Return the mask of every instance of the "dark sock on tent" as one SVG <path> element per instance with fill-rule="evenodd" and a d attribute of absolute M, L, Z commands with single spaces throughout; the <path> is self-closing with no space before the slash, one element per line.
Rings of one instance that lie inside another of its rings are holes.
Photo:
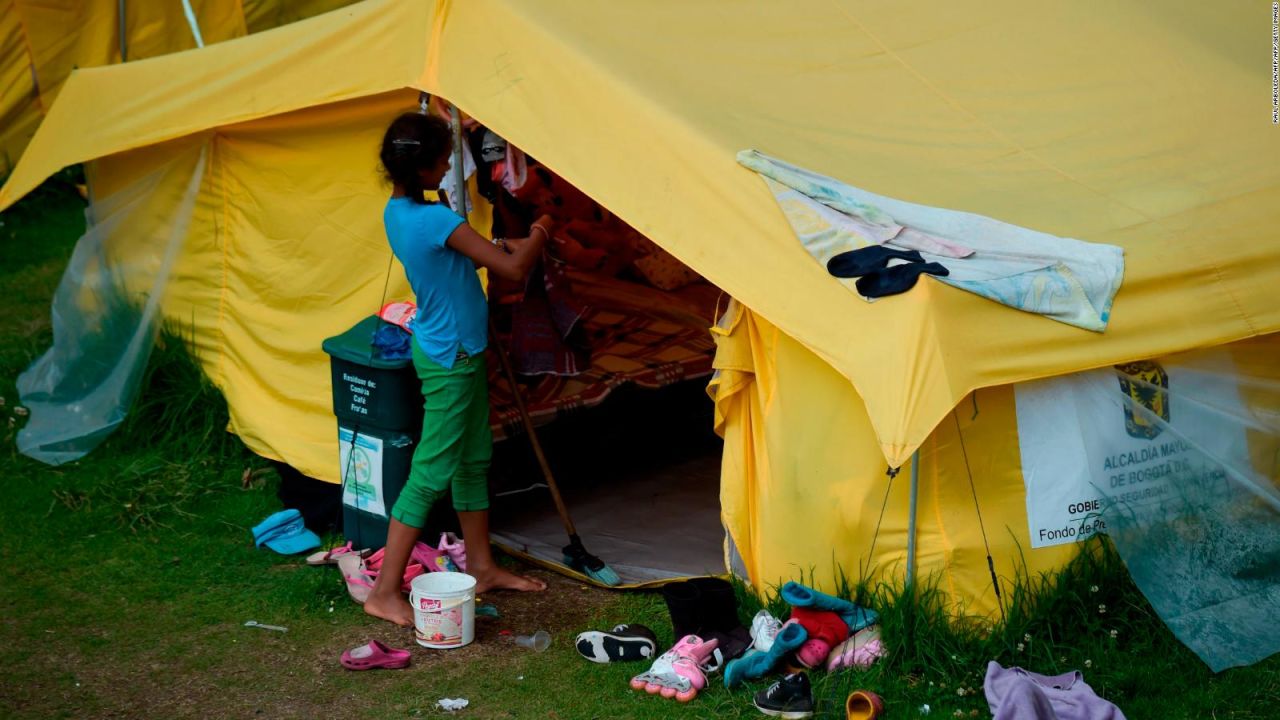
<path fill-rule="evenodd" d="M 914 262 L 924 262 L 923 258 L 917 250 L 905 250 L 878 245 L 872 245 L 863 248 L 838 254 L 828 261 L 827 268 L 831 275 L 842 278 L 858 277 L 877 271 L 885 269 L 890 259 L 898 259 Z"/>
<path fill-rule="evenodd" d="M 903 293 L 915 286 L 920 275 L 926 273 L 939 276 L 949 276 L 949 271 L 939 263 L 910 263 L 891 267 L 863 276 L 856 281 L 857 291 L 865 298 L 876 298 Z"/>

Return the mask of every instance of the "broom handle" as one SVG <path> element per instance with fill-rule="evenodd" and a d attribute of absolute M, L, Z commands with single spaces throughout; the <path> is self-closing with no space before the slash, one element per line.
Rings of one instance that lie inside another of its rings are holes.
<path fill-rule="evenodd" d="M 576 537 L 577 533 L 536 433 L 536 429 L 526 407 L 509 358 L 497 334 L 496 328 L 491 318 L 489 324 L 495 350 L 511 389 L 514 400 L 533 450 L 545 479 L 566 531 L 572 539 Z"/>

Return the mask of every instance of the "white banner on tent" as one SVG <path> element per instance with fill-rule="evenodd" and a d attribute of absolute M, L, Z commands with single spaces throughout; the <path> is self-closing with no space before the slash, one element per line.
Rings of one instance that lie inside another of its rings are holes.
<path fill-rule="evenodd" d="M 1187 494 L 1229 489 L 1225 466 L 1248 463 L 1246 438 L 1240 424 L 1221 421 L 1224 415 L 1244 415 L 1230 357 L 1224 352 L 1193 368 L 1142 362 L 1122 366 L 1126 375 L 1107 368 L 1015 385 L 1015 395 L 1022 470 L 1025 484 L 1031 547 L 1036 548 L 1077 542 L 1107 530 L 1102 511 L 1113 503 L 1121 503 L 1125 513 L 1171 513 Z"/>
<path fill-rule="evenodd" d="M 387 510 L 384 497 L 382 472 L 383 460 L 383 439 L 363 434 L 356 435 L 354 443 L 352 430 L 344 427 L 339 427 L 339 436 L 341 472 L 345 475 L 343 501 L 344 505 L 387 518 Z"/>

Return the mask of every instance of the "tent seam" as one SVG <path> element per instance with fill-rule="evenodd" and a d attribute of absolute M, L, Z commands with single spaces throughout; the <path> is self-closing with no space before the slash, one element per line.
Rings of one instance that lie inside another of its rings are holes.
<path fill-rule="evenodd" d="M 48 112 L 43 100 L 36 68 L 35 54 L 31 44 L 29 31 L 25 18 L 18 8 L 18 0 L 12 0 L 10 5 L 19 25 L 22 29 L 23 43 L 27 51 L 31 76 L 36 103 L 40 110 L 42 116 L 47 116 Z"/>
<path fill-rule="evenodd" d="M 928 440 L 932 446 L 932 454 L 935 460 L 931 469 L 932 491 L 934 502 L 934 512 L 944 552 L 942 571 L 947 583 L 950 595 L 955 596 L 956 592 L 954 577 L 952 571 L 952 560 L 954 553 L 954 547 L 949 537 L 941 512 L 940 484 L 938 475 L 940 462 L 936 462 L 939 456 L 938 442 L 935 430 L 930 436 Z M 919 543 L 917 537 L 917 558 L 919 555 Z M 920 532 L 918 523 L 915 531 Z M 920 565 L 917 561 L 917 570 Z"/>
<path fill-rule="evenodd" d="M 216 132 L 210 140 L 215 148 L 214 156 L 217 169 L 219 191 L 221 198 L 221 224 L 215 224 L 221 259 L 221 280 L 219 289 L 218 310 L 216 326 L 219 339 L 218 346 L 217 372 L 221 385 L 226 386 L 225 360 L 226 356 L 226 335 L 224 325 L 229 272 L 228 245 L 228 207 L 226 170 L 224 152 L 219 141 L 219 137 Z"/>

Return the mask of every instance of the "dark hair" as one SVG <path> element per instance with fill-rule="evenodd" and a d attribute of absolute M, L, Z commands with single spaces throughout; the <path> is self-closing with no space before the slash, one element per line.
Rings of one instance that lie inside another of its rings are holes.
<path fill-rule="evenodd" d="M 403 187 L 408 198 L 420 204 L 427 204 L 419 172 L 441 162 L 452 149 L 452 133 L 450 125 L 441 118 L 416 112 L 408 112 L 397 117 L 386 130 L 381 147 L 380 158 L 385 174 L 390 181 Z"/>

